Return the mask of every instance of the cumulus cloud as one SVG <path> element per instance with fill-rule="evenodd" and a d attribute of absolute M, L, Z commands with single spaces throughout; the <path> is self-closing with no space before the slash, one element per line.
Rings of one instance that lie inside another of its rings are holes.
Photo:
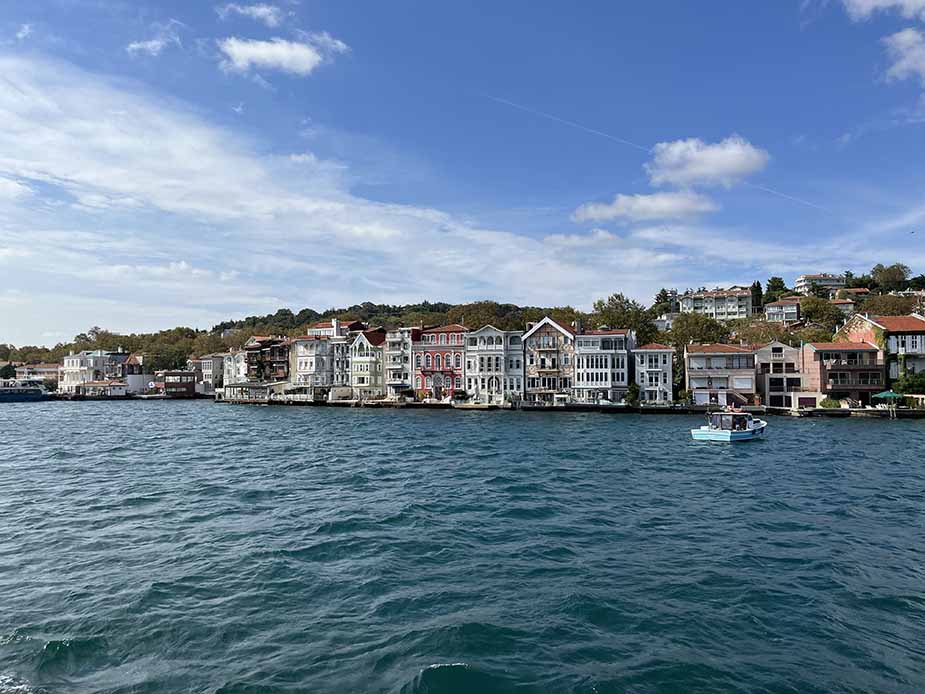
<path fill-rule="evenodd" d="M 126 46 L 126 51 L 133 57 L 141 54 L 145 54 L 152 57 L 157 57 L 168 47 L 172 45 L 179 47 L 183 46 L 178 32 L 178 28 L 183 26 L 181 22 L 172 19 L 164 24 L 156 24 L 154 27 L 156 31 L 154 38 L 132 42 Z"/>
<path fill-rule="evenodd" d="M 897 10 L 905 17 L 911 19 L 916 18 L 925 20 L 925 0 L 842 0 L 844 6 L 849 15 L 853 20 L 858 21 L 869 19 L 875 13 L 879 11 Z"/>
<path fill-rule="evenodd" d="M 234 14 L 246 17 L 263 23 L 267 26 L 273 28 L 279 26 L 283 20 L 283 12 L 279 7 L 272 5 L 261 3 L 249 5 L 243 5 L 235 3 L 230 3 L 223 6 L 216 7 L 216 11 L 223 21 Z"/>
<path fill-rule="evenodd" d="M 630 195 L 618 194 L 611 203 L 588 203 L 581 206 L 574 212 L 573 219 L 577 222 L 618 220 L 639 221 L 666 219 L 683 219 L 718 210 L 717 205 L 707 197 L 690 191 L 678 192 L 660 192 L 646 195 L 642 194 Z"/>
<path fill-rule="evenodd" d="M 268 41 L 232 37 L 220 41 L 218 45 L 225 57 L 220 64 L 224 71 L 242 74 L 263 70 L 272 70 L 299 76 L 307 76 L 325 62 L 326 52 L 322 47 L 308 42 L 294 42 L 279 38 L 274 38 Z"/>
<path fill-rule="evenodd" d="M 653 185 L 671 184 L 683 187 L 696 186 L 722 186 L 729 187 L 764 168 L 770 159 L 769 154 L 765 150 L 755 147 L 737 134 L 714 145 L 697 138 L 658 143 L 653 149 L 653 158 L 644 166 Z"/>
<path fill-rule="evenodd" d="M 908 28 L 883 39 L 888 54 L 893 62 L 887 72 L 887 78 L 891 80 L 900 80 L 919 77 L 925 87 L 925 33 L 912 28 Z"/>

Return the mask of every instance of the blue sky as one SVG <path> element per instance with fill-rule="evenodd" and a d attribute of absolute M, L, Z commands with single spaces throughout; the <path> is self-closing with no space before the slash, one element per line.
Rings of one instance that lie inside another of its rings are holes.
<path fill-rule="evenodd" d="M 227 3 L 127 0 L 7 0 L 0 7 L 0 288 L 0 342 L 54 344 L 96 324 L 123 333 L 182 325 L 205 327 L 227 318 L 309 306 L 320 309 L 367 300 L 384 302 L 498 300 L 589 308 L 594 300 L 619 290 L 647 302 L 659 288 L 744 283 L 781 273 L 789 282 L 802 271 L 864 271 L 877 262 L 902 261 L 925 272 L 925 0 L 801 0 L 759 3 L 620 2 L 471 2 L 467 3 L 275 1 Z"/>

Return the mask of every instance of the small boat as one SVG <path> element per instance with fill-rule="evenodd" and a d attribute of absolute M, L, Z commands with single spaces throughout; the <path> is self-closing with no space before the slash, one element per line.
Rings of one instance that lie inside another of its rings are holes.
<path fill-rule="evenodd" d="M 691 430 L 693 440 L 732 442 L 748 441 L 763 438 L 766 432 L 767 422 L 763 420 L 754 418 L 751 414 L 733 410 L 719 413 L 712 413 L 708 415 L 708 424 Z"/>
<path fill-rule="evenodd" d="M 0 403 L 15 402 L 25 402 L 42 401 L 48 398 L 48 393 L 42 384 L 34 381 L 25 381 L 12 379 L 6 380 L 0 381 Z"/>

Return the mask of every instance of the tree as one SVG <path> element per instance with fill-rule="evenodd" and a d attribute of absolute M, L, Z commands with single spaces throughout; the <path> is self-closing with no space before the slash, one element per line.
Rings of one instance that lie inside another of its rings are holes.
<path fill-rule="evenodd" d="M 908 284 L 908 288 L 914 290 L 920 291 L 925 290 L 925 274 L 919 274 L 919 275 L 910 279 Z"/>
<path fill-rule="evenodd" d="M 767 280 L 766 287 L 764 294 L 764 300 L 766 304 L 777 300 L 790 292 L 782 278 L 778 276 L 774 276 Z"/>
<path fill-rule="evenodd" d="M 723 342 L 729 338 L 730 330 L 726 325 L 707 316 L 691 313 L 683 313 L 673 321 L 671 333 L 671 343 L 679 352 L 683 352 L 684 346 L 691 343 L 714 343 Z"/>
<path fill-rule="evenodd" d="M 599 300 L 595 302 L 591 319 L 595 321 L 600 325 L 606 325 L 612 328 L 627 328 L 635 331 L 638 344 L 642 345 L 653 341 L 658 331 L 653 322 L 654 316 L 652 312 L 641 304 L 621 294 L 613 294 L 605 300 Z"/>
<path fill-rule="evenodd" d="M 640 390 L 639 385 L 635 382 L 631 382 L 628 387 L 624 398 L 626 403 L 631 406 L 635 406 L 639 404 Z"/>
<path fill-rule="evenodd" d="M 823 286 L 821 286 L 815 282 L 812 282 L 810 286 L 810 295 L 818 298 L 827 299 L 829 298 L 830 291 Z"/>
<path fill-rule="evenodd" d="M 887 292 L 903 289 L 907 280 L 911 273 L 910 267 L 898 262 L 888 266 L 879 263 L 871 269 L 871 274 L 876 284 L 882 291 Z"/>
<path fill-rule="evenodd" d="M 771 341 L 790 342 L 792 338 L 789 330 L 781 324 L 760 319 L 744 319 L 737 323 L 734 329 L 734 333 L 737 340 L 750 344 L 766 344 Z"/>
<path fill-rule="evenodd" d="M 760 309 L 764 305 L 763 300 L 763 290 L 760 281 L 756 280 L 751 286 L 752 303 L 755 308 Z"/>
<path fill-rule="evenodd" d="M 834 333 L 840 323 L 844 322 L 845 316 L 843 312 L 834 305 L 825 299 L 813 296 L 809 296 L 802 300 L 800 306 L 802 318 L 806 321 L 819 324 L 831 333 Z"/>
<path fill-rule="evenodd" d="M 0 368 L 0 378 L 6 379 L 10 379 L 15 377 L 15 367 L 10 363 L 9 363 Z"/>
<path fill-rule="evenodd" d="M 650 310 L 655 317 L 663 314 L 672 312 L 676 307 L 676 300 L 666 288 L 661 288 L 657 294 Z"/>
<path fill-rule="evenodd" d="M 798 341 L 802 343 L 823 342 L 828 342 L 832 341 L 833 333 L 824 328 L 804 328 L 792 334 L 794 342 Z"/>
<path fill-rule="evenodd" d="M 907 394 L 925 394 L 925 373 L 907 373 L 893 383 L 893 390 L 898 393 Z"/>
<path fill-rule="evenodd" d="M 864 301 L 859 308 L 859 312 L 874 315 L 885 315 L 890 316 L 907 315 L 913 312 L 916 308 L 920 300 L 916 297 L 905 297 L 890 295 L 872 296 Z"/>

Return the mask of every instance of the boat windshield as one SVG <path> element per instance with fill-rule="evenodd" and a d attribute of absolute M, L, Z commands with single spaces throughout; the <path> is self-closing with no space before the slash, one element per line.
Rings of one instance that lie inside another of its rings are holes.
<path fill-rule="evenodd" d="M 725 430 L 747 430 L 749 427 L 749 423 L 750 416 L 746 414 L 739 414 L 723 413 L 721 414 L 712 414 L 710 424 L 711 428 Z"/>

